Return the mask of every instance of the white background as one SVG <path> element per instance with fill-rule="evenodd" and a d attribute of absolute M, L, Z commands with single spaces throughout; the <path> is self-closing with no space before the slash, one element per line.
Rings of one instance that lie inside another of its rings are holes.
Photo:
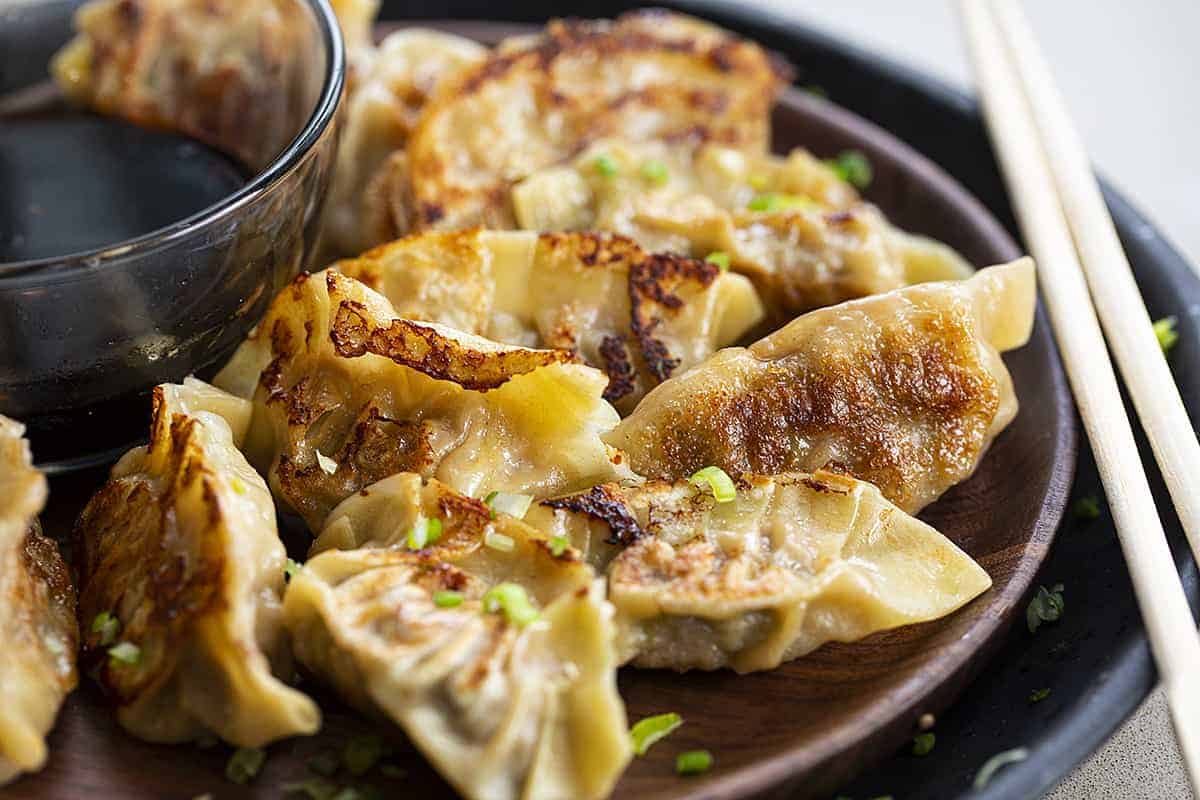
<path fill-rule="evenodd" d="M 1025 0 L 1027 12 L 1096 163 L 1105 175 L 1137 202 L 1194 264 L 1200 264 L 1200 162 L 1195 151 L 1200 142 L 1200 0 Z M 825 29 L 966 87 L 971 77 L 953 0 L 760 0 L 757 4 Z M 1051 800 L 1179 800 L 1190 796 L 1160 690 L 1106 745 L 1047 796 Z"/>

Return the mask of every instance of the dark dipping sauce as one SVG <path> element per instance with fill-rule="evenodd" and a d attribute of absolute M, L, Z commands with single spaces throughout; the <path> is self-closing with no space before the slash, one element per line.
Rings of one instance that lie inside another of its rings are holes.
<path fill-rule="evenodd" d="M 206 145 L 175 134 L 140 128 L 122 121 L 79 111 L 61 110 L 21 115 L 0 119 L 0 264 L 64 256 L 114 245 L 181 221 L 229 196 L 243 186 L 252 175 L 236 161 Z"/>

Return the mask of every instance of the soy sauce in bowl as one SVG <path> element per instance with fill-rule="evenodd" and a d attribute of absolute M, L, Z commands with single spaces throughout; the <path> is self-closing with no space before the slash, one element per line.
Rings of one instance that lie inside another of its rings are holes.
<path fill-rule="evenodd" d="M 133 239 L 189 217 L 233 194 L 250 179 L 252 173 L 230 157 L 208 146 L 173 133 L 141 128 L 119 120 L 70 109 L 44 109 L 5 119 L 0 126 L 0 263 L 59 257 Z"/>

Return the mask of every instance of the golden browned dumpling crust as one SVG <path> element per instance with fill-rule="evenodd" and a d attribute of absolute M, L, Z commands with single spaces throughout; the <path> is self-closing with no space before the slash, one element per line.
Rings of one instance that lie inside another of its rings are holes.
<path fill-rule="evenodd" d="M 74 22 L 79 33 L 55 58 L 52 70 L 59 85 L 71 100 L 140 125 L 174 130 L 217 147 L 254 168 L 262 168 L 286 146 L 311 112 L 303 100 L 306 96 L 307 23 L 294 3 L 283 0 L 94 0 L 80 7 Z"/>
<path fill-rule="evenodd" d="M 629 455 L 631 469 L 644 476 L 675 480 L 712 464 L 732 473 L 774 474 L 821 469 L 843 472 L 875 484 L 898 507 L 913 514 L 973 472 L 991 441 L 1016 415 L 1017 400 L 999 352 L 1025 343 L 1032 326 L 1035 298 L 1032 261 L 986 269 L 967 281 L 924 284 L 811 312 L 748 348 L 724 349 L 699 366 L 657 387 L 605 440 Z"/>
<path fill-rule="evenodd" d="M 400 318 L 385 298 L 333 269 L 298 278 L 275 299 L 259 327 L 217 377 L 217 384 L 255 402 L 246 448 L 249 459 L 268 475 L 275 495 L 319 532 L 328 513 L 340 501 L 379 479 L 404 471 L 438 478 L 466 495 L 495 490 L 545 495 L 590 485 L 615 474 L 600 436 L 617 422 L 617 414 L 601 397 L 606 382 L 603 373 L 573 361 L 570 353 L 504 345 L 436 324 Z"/>
<path fill-rule="evenodd" d="M 644 667 L 684 670 L 730 667 L 740 672 L 771 669 L 831 641 L 853 641 L 882 630 L 929 620 L 949 614 L 988 588 L 991 581 L 982 569 L 940 533 L 892 505 L 871 485 L 840 474 L 735 475 L 736 496 L 717 503 L 711 491 L 682 482 L 651 481 L 638 486 L 603 485 L 583 494 L 543 502 L 528 511 L 526 521 L 588 553 L 590 563 L 607 574 L 609 599 L 616 610 L 620 660 Z M 621 549 L 597 545 L 599 539 L 622 544 Z"/>
<path fill-rule="evenodd" d="M 75 619 L 75 595 L 68 570 L 55 543 L 42 534 L 36 518 L 46 501 L 47 485 L 44 476 L 34 468 L 22 425 L 0 415 L 0 643 L 0 774 L 0 786 L 24 772 L 39 770 L 47 759 L 46 735 L 52 727 L 61 703 L 77 683 L 76 658 L 78 631 Z"/>
<path fill-rule="evenodd" d="M 166 385 L 155 388 L 150 446 L 130 451 L 114 468 L 112 478 L 91 500 L 76 525 L 76 563 L 81 587 L 79 613 L 85 632 L 82 660 L 117 706 L 118 719 L 129 732 L 151 741 L 178 742 L 213 734 L 238 746 L 257 747 L 284 736 L 312 733 L 319 727 L 319 711 L 313 702 L 274 675 L 290 676 L 290 660 L 280 618 L 286 554 L 276 532 L 273 506 L 268 489 L 235 447 L 235 429 L 214 409 L 247 404 L 191 380 L 183 386 Z M 244 433 L 248 407 L 232 423 Z M 111 628 L 92 624 L 99 617 L 112 619 Z M 124 655 L 111 649 L 124 644 Z"/>
<path fill-rule="evenodd" d="M 474 230 L 417 234 L 374 249 L 357 258 L 337 262 L 333 268 L 385 294 L 403 317 L 433 321 L 510 344 L 555 348 L 575 355 L 609 375 L 604 397 L 623 412 L 630 412 L 644 393 L 674 373 L 693 366 L 721 346 L 732 344 L 762 320 L 763 310 L 748 279 L 722 271 L 716 264 L 667 253 L 649 254 L 625 237 L 582 232 L 542 234 Z M 476 388 L 461 376 L 453 378 L 466 387 Z M 387 354 L 381 342 L 372 352 Z"/>
<path fill-rule="evenodd" d="M 629 13 L 614 21 L 553 21 L 542 34 L 502 43 L 487 60 L 446 83 L 427 107 L 408 145 L 414 228 L 458 229 L 480 224 L 494 228 L 512 228 L 514 223 L 508 187 L 533 171 L 569 158 L 599 137 L 721 143 L 754 152 L 765 152 L 769 139 L 769 110 L 788 73 L 760 47 L 711 25 L 671 12 L 646 11 Z"/>

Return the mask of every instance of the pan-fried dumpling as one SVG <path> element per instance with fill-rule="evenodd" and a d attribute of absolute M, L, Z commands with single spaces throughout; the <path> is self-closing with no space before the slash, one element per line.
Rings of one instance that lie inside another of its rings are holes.
<path fill-rule="evenodd" d="M 254 417 L 244 448 L 251 462 L 268 475 L 275 496 L 302 516 L 314 532 L 319 531 L 328 512 L 344 498 L 386 476 L 407 471 L 438 479 L 472 497 L 493 490 L 546 496 L 587 487 L 615 475 L 609 452 L 598 436 L 619 421 L 615 410 L 600 397 L 608 381 L 602 372 L 572 361 L 567 351 L 530 349 L 502 345 L 439 325 L 399 319 L 386 299 L 357 281 L 331 270 L 299 277 L 274 300 L 263 321 L 217 377 L 217 386 L 254 401 Z"/>
<path fill-rule="evenodd" d="M 987 589 L 991 582 L 986 573 L 942 534 L 890 504 L 874 486 L 842 475 L 820 473 L 739 477 L 736 498 L 724 503 L 686 483 L 649 482 L 638 487 L 600 486 L 583 495 L 542 502 L 526 519 L 597 553 L 607 564 L 608 598 L 617 610 L 618 650 L 623 663 L 680 670 L 731 667 L 739 672 L 771 669 L 831 641 L 852 642 L 879 631 L 945 616 Z M 626 543 L 623 550 L 595 543 L 601 539 Z"/>
<path fill-rule="evenodd" d="M 749 277 L 777 318 L 789 319 L 800 312 L 925 281 L 965 278 L 973 269 L 948 246 L 892 228 L 875 206 L 862 202 L 852 185 L 840 179 L 831 167 L 799 148 L 785 158 L 762 153 L 746 153 L 712 144 L 696 148 L 658 142 L 628 143 L 602 140 L 583 151 L 570 164 L 553 166 L 529 176 L 515 186 L 512 194 L 517 226 L 534 230 L 603 230 L 629 236 L 649 250 L 677 252 L 702 258 L 714 252 L 723 254 L 732 269 Z"/>
<path fill-rule="evenodd" d="M 329 551 L 312 558 L 292 579 L 285 598 L 285 615 L 300 661 L 357 707 L 393 719 L 456 791 L 471 800 L 597 800 L 608 795 L 631 755 L 624 708 L 616 687 L 613 612 L 603 596 L 603 583 L 570 551 L 556 557 L 544 546 L 523 541 L 526 527 L 518 523 L 508 529 L 515 541 L 508 552 L 481 544 L 440 551 L 371 550 Z"/>
<path fill-rule="evenodd" d="M 505 41 L 483 63 L 447 82 L 426 108 L 408 147 L 414 227 L 456 229 L 480 225 L 492 228 L 513 228 L 513 213 L 508 190 L 512 183 L 542 168 L 565 161 L 597 137 L 615 137 L 633 141 L 657 140 L 712 141 L 749 152 L 766 152 L 769 136 L 769 110 L 787 72 L 758 46 L 696 19 L 664 11 L 640 11 L 623 15 L 615 21 L 553 21 L 541 35 Z"/>
<path fill-rule="evenodd" d="M 405 143 L 428 99 L 445 77 L 482 61 L 488 50 L 472 40 L 439 31 L 414 28 L 391 33 L 377 48 L 370 51 L 369 61 L 360 67 L 342 113 L 343 128 L 322 231 L 324 247 L 339 256 L 357 253 L 403 234 L 393 220 L 408 218 Z"/>
<path fill-rule="evenodd" d="M 235 432 L 221 411 L 233 410 L 232 425 L 244 432 L 250 404 L 192 379 L 183 384 L 156 387 L 150 445 L 129 451 L 114 467 L 110 479 L 84 509 L 76 528 L 80 620 L 85 631 L 83 658 L 117 706 L 118 721 L 132 734 L 154 742 L 182 742 L 213 734 L 237 746 L 257 747 L 283 737 L 313 733 L 320 725 L 319 709 L 309 698 L 278 679 L 292 671 L 281 606 L 286 554 L 276 532 L 274 508 L 268 488 L 236 448 Z"/>
<path fill-rule="evenodd" d="M 309 25 L 301 8 L 292 0 L 92 0 L 79 8 L 74 23 L 79 34 L 55 57 L 52 68 L 56 80 L 69 99 L 96 110 L 141 125 L 175 130 L 228 152 L 253 168 L 262 168 L 288 144 L 312 111 L 302 99 L 311 94 L 309 73 L 303 61 L 310 56 Z"/>
<path fill-rule="evenodd" d="M 673 374 L 700 362 L 717 348 L 733 343 L 761 321 L 764 312 L 752 286 L 744 277 L 724 272 L 717 265 L 670 254 L 648 254 L 626 238 L 591 233 L 541 234 L 474 230 L 417 234 L 333 266 L 386 295 L 402 317 L 433 321 L 509 344 L 569 350 L 609 375 L 604 397 L 627 414 L 647 390 Z"/>
<path fill-rule="evenodd" d="M 967 281 L 924 284 L 811 312 L 747 348 L 729 348 L 653 389 L 630 416 L 604 439 L 628 455 L 630 469 L 644 476 L 675 481 L 713 464 L 732 474 L 747 472 L 764 475 L 828 469 L 874 483 L 891 502 L 912 514 L 972 474 L 989 444 L 1016 414 L 1018 403 L 1000 352 L 1024 345 L 1031 332 L 1035 303 L 1034 263 L 1028 258 L 983 270 Z"/>
<path fill-rule="evenodd" d="M 41 769 L 47 758 L 45 736 L 52 727 L 61 704 L 77 682 L 75 655 L 79 641 L 75 618 L 75 599 L 67 568 L 54 542 L 42 535 L 36 519 L 48 496 L 45 477 L 34 468 L 22 425 L 0 415 L 0 643 L 0 774 L 0 786 L 22 773 Z"/>

